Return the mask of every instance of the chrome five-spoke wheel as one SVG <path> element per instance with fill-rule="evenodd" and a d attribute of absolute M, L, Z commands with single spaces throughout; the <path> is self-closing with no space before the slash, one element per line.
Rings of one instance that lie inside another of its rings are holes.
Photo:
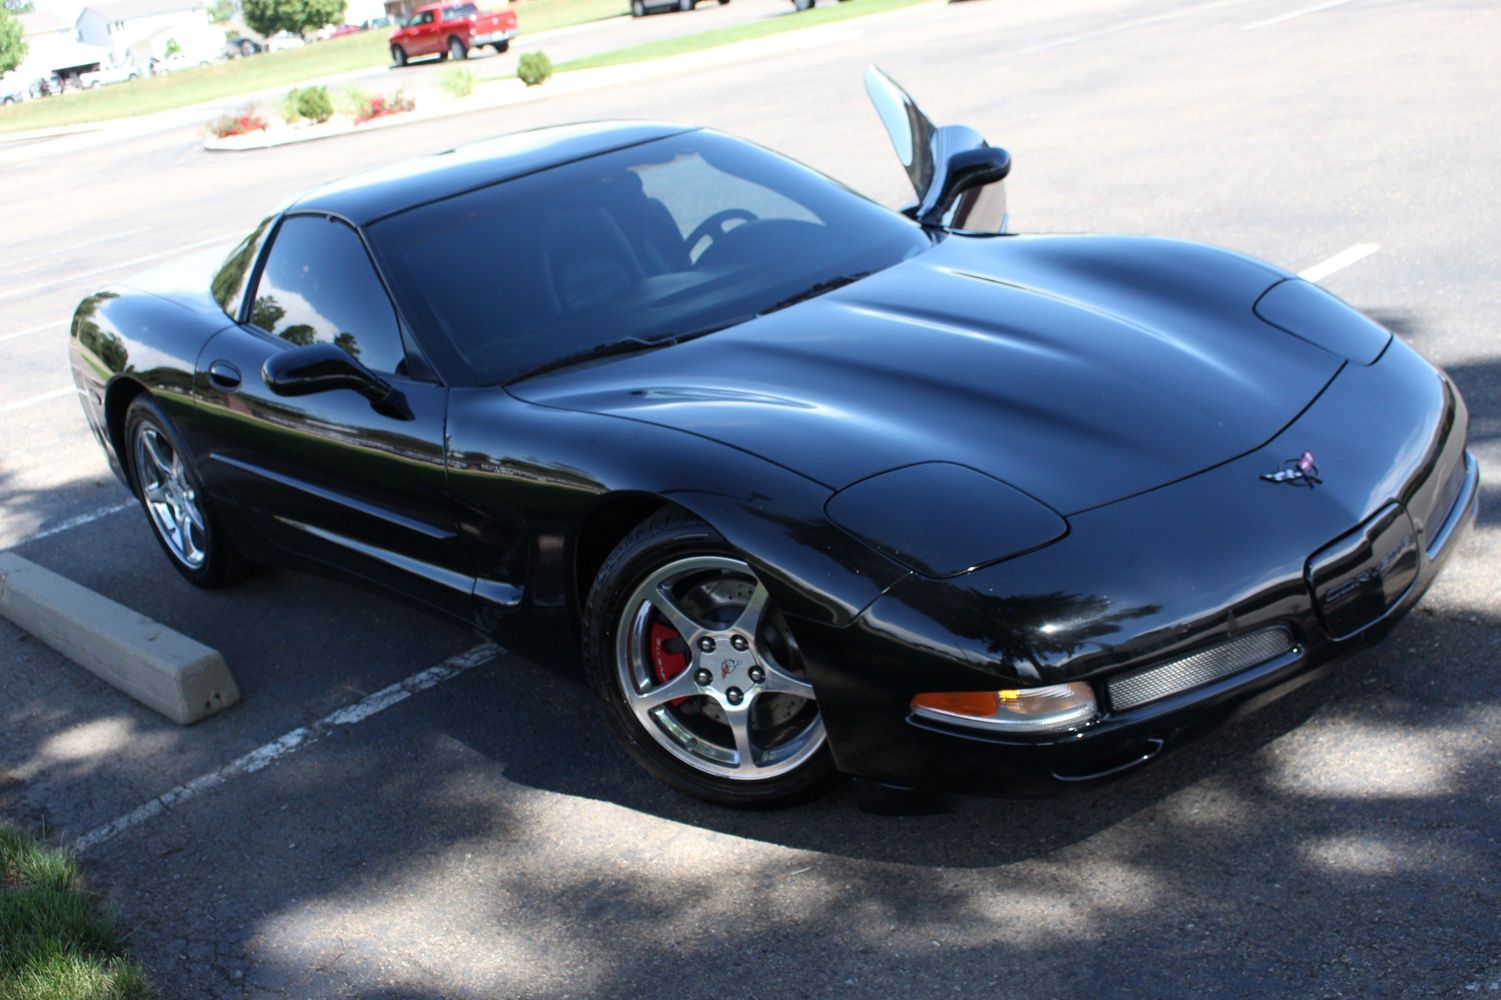
<path fill-rule="evenodd" d="M 751 566 L 708 525 L 683 511 L 668 509 L 648 519 L 622 540 L 596 576 L 585 610 L 585 665 L 627 750 L 650 772 L 681 790 L 713 802 L 742 806 L 784 805 L 819 793 L 836 775 L 819 706 L 793 631 Z"/>
<path fill-rule="evenodd" d="M 778 615 L 769 606 L 769 593 L 742 560 L 711 554 L 672 560 L 647 576 L 626 601 L 617 633 L 616 663 L 623 692 L 633 713 L 652 738 L 678 760 L 707 773 L 738 781 L 775 777 L 795 769 L 824 745 L 824 730 L 811 685 L 800 673 L 796 644 Z"/>
<path fill-rule="evenodd" d="M 178 571 L 198 587 L 215 588 L 234 582 L 253 568 L 218 527 L 218 520 L 191 458 L 160 403 L 145 392 L 131 401 L 124 417 L 122 458 L 129 467 L 129 477 L 156 537 Z"/>
<path fill-rule="evenodd" d="M 143 503 L 152 522 L 170 554 L 189 568 L 196 569 L 202 567 L 207 558 L 205 521 L 198 505 L 197 491 L 187 476 L 185 465 L 172 445 L 157 428 L 148 423 L 138 427 L 134 442 L 135 462 Z"/>

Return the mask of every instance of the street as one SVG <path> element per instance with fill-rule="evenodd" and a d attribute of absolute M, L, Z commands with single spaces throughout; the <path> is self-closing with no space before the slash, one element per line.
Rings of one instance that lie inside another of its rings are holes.
<path fill-rule="evenodd" d="M 835 41 L 710 70 L 270 150 L 210 154 L 192 125 L 7 164 L 6 233 L 0 249 L 0 544 L 223 652 L 245 694 L 242 705 L 191 728 L 174 727 L 0 620 L 0 813 L 65 845 L 387 686 L 469 653 L 454 675 L 89 844 L 79 857 L 91 883 L 117 907 L 132 947 L 165 997 L 232 997 L 1501 996 L 1501 488 L 1501 341 L 1494 316 L 1501 263 L 1501 139 L 1495 132 L 1501 9 L 1482 0 L 1026 0 L 972 0 L 851 22 Z M 227 591 L 197 592 L 171 569 L 87 428 L 66 367 L 67 320 L 79 299 L 107 282 L 192 252 L 222 253 L 281 203 L 313 185 L 487 135 L 569 121 L 633 117 L 701 123 L 775 148 L 892 207 L 912 192 L 860 84 L 872 62 L 900 81 L 938 124 L 965 123 L 1012 152 L 1011 225 L 1016 231 L 1148 233 L 1226 246 L 1298 271 L 1331 261 L 1320 283 L 1394 331 L 1451 374 L 1468 401 L 1483 487 L 1479 522 L 1421 605 L 1385 642 L 1292 696 L 1123 780 L 1046 800 L 955 798 L 938 814 L 881 818 L 857 810 L 851 789 L 778 813 L 735 812 L 700 804 L 657 784 L 614 745 L 570 651 L 478 651 L 482 636 L 370 592 L 308 576 L 266 571 Z M 737 2 L 640 24 L 780 15 L 791 4 Z"/>

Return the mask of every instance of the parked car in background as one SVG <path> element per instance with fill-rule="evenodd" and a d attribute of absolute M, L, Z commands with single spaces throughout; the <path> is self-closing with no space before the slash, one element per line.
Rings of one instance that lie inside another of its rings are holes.
<path fill-rule="evenodd" d="M 27 89 L 17 81 L 0 82 L 0 105 L 8 105 L 18 103 L 28 98 Z"/>
<path fill-rule="evenodd" d="M 151 73 L 156 74 L 174 73 L 184 70 L 210 66 L 214 60 L 202 55 L 195 56 L 184 53 L 177 53 L 161 59 L 153 60 L 151 64 Z"/>
<path fill-rule="evenodd" d="M 357 24 L 341 24 L 333 29 L 328 36 L 330 38 L 335 38 L 357 33 L 367 30 L 364 26 Z"/>
<path fill-rule="evenodd" d="M 273 53 L 286 50 L 304 47 L 305 43 L 301 37 L 291 32 L 284 31 L 273 35 L 267 39 L 264 47 L 265 51 Z"/>
<path fill-rule="evenodd" d="M 146 71 L 132 64 L 122 66 L 110 67 L 83 73 L 79 76 L 78 83 L 80 87 L 88 89 L 95 89 L 104 85 L 138 79 L 146 75 Z"/>
<path fill-rule="evenodd" d="M 56 95 L 62 93 L 65 85 L 61 76 L 55 74 L 34 79 L 28 87 L 28 96 L 33 99 Z"/>
<path fill-rule="evenodd" d="M 226 58 L 247 57 L 264 51 L 263 45 L 258 41 L 252 38 L 240 35 L 228 37 L 225 44 L 224 51 Z"/>
<path fill-rule="evenodd" d="M 389 27 L 392 22 L 391 17 L 382 16 L 375 18 L 369 19 L 361 23 L 362 30 L 374 30 Z"/>
<path fill-rule="evenodd" d="M 488 45 L 493 46 L 496 52 L 504 52 L 518 32 L 517 16 L 512 10 L 481 12 L 472 2 L 446 2 L 431 4 L 417 8 L 407 22 L 390 37 L 390 49 L 393 62 L 398 66 L 404 66 L 410 58 L 430 55 L 458 60 L 466 59 L 472 49 Z"/>
<path fill-rule="evenodd" d="M 652 12 L 671 10 L 690 11 L 694 9 L 699 0 L 631 0 L 630 11 L 632 17 L 640 17 Z M 721 5 L 727 4 L 731 0 L 716 0 Z"/>

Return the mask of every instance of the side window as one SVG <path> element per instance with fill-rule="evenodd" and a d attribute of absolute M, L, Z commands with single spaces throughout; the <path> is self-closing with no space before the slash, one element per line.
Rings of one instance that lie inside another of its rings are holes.
<path fill-rule="evenodd" d="M 339 346 L 375 372 L 394 373 L 403 370 L 404 353 L 395 311 L 359 237 L 347 224 L 321 216 L 295 216 L 285 219 L 276 234 L 256 289 L 249 321 L 257 327 L 294 344 L 332 343 Z"/>
<path fill-rule="evenodd" d="M 433 21 L 433 12 L 428 11 L 417 15 L 410 21 L 410 26 L 420 26 L 428 24 Z"/>
<path fill-rule="evenodd" d="M 274 220 L 274 216 L 266 219 L 234 249 L 211 281 L 211 291 L 215 299 L 228 316 L 237 319 L 251 271 L 269 226 Z"/>

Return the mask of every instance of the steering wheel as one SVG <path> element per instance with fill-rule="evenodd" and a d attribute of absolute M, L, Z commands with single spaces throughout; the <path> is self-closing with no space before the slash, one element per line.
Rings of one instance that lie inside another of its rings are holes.
<path fill-rule="evenodd" d="M 759 218 L 754 213 L 742 208 L 728 208 L 715 213 L 699 224 L 685 240 L 685 249 L 691 255 L 700 242 L 706 239 L 717 240 L 725 234 L 725 226 L 732 221 L 752 222 Z"/>

